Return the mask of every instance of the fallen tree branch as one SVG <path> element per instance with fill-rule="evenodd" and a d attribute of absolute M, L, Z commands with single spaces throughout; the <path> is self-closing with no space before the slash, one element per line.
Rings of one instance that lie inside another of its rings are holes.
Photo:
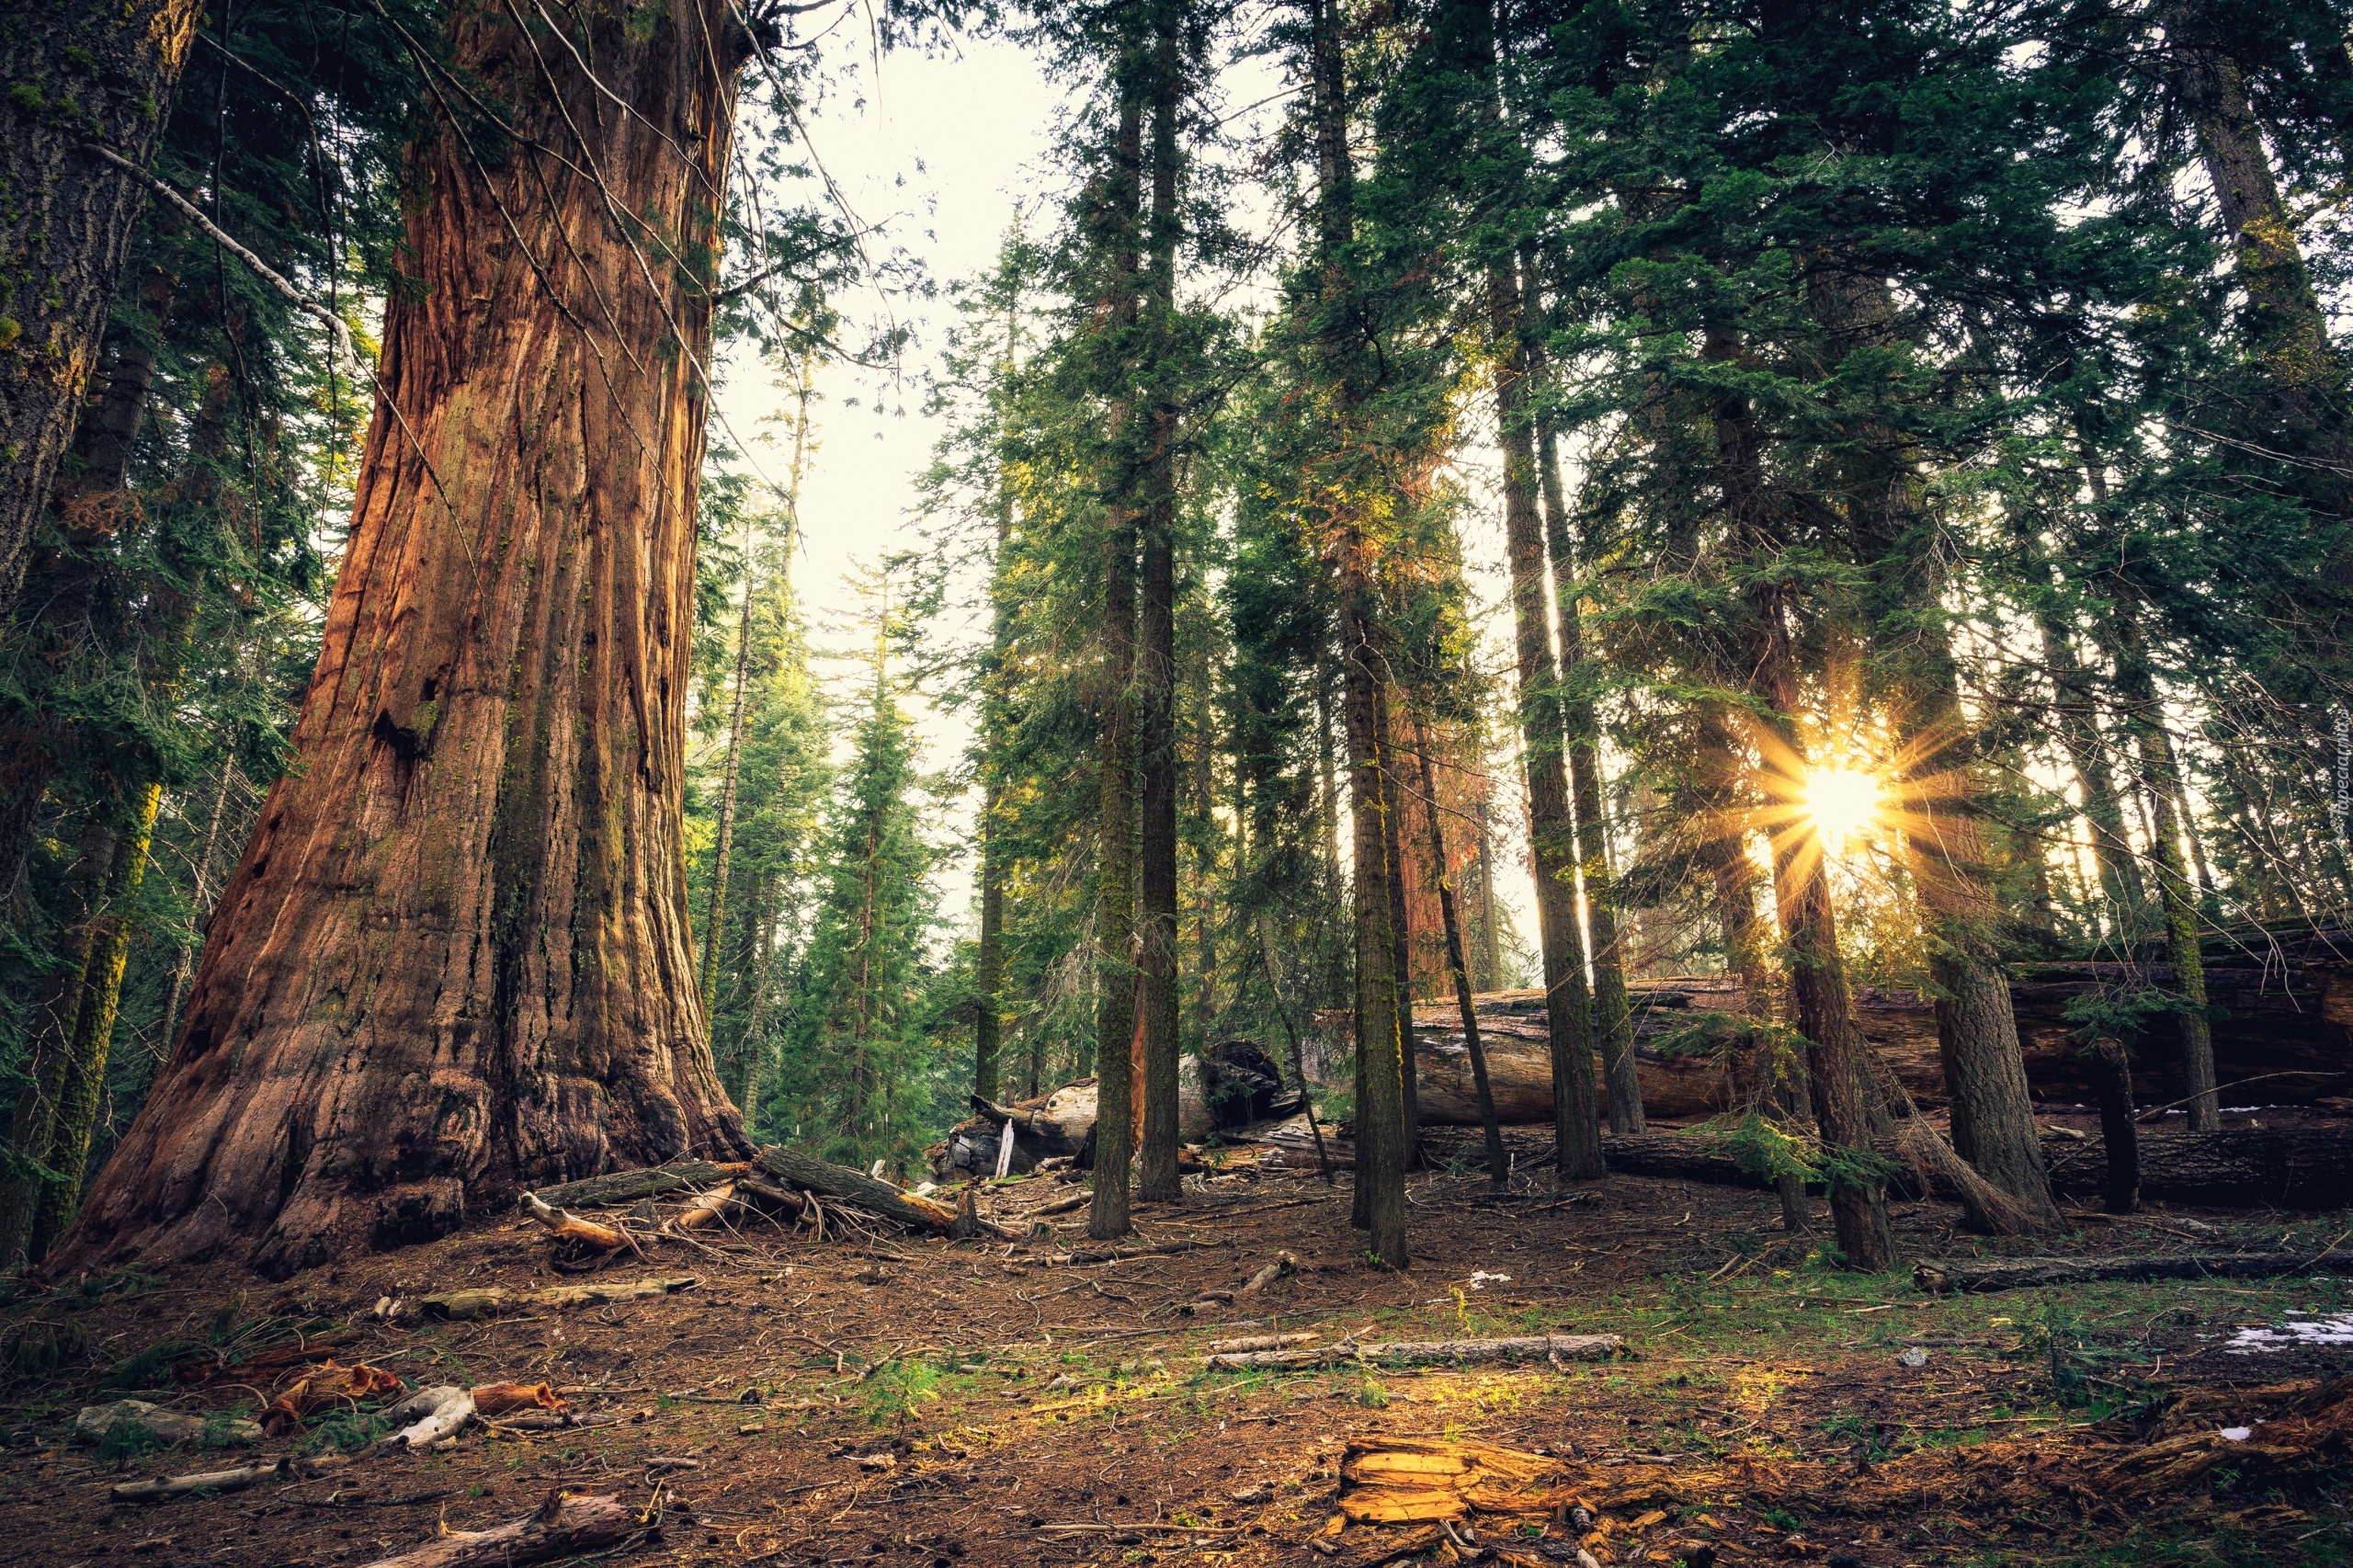
<path fill-rule="evenodd" d="M 618 1496 L 567 1497 L 552 1491 L 537 1510 L 522 1518 L 480 1532 L 451 1532 L 410 1551 L 366 1564 L 366 1568 L 504 1568 L 592 1552 L 615 1544 L 638 1528 L 638 1517 Z"/>
<path fill-rule="evenodd" d="M 109 1489 L 111 1501 L 148 1503 L 198 1494 L 216 1494 L 246 1489 L 265 1480 L 313 1476 L 349 1463 L 348 1457 L 336 1455 L 304 1460 L 289 1456 L 273 1462 L 181 1476 L 163 1476 L 118 1484 Z"/>
<path fill-rule="evenodd" d="M 758 1168 L 769 1176 L 825 1197 L 837 1199 L 909 1227 L 944 1233 L 956 1220 L 956 1210 L 946 1204 L 917 1197 L 880 1179 L 779 1146 L 762 1148 L 756 1161 Z M 983 1220 L 982 1226 L 1010 1240 L 1010 1233 Z"/>
<path fill-rule="evenodd" d="M 1113 1262 L 1187 1252 L 1211 1246 L 1232 1244 L 1228 1242 L 1215 1242 L 1201 1240 L 1183 1240 L 1129 1248 L 1112 1247 L 1075 1252 L 1033 1260 L 1040 1265 L 1052 1267 L 1079 1266 Z"/>
<path fill-rule="evenodd" d="M 1607 1358 L 1625 1348 L 1622 1337 L 1615 1335 L 1551 1335 L 1522 1337 L 1375 1344 L 1346 1343 L 1331 1346 L 1212 1354 L 1204 1359 L 1206 1368 L 1227 1369 L 1314 1367 L 1360 1362 L 1372 1365 L 1423 1365 L 1500 1361 Z"/>
<path fill-rule="evenodd" d="M 426 1317 L 464 1322 L 494 1315 L 511 1308 L 566 1308 L 588 1305 L 607 1305 L 675 1293 L 697 1286 L 699 1277 L 683 1276 L 550 1287 L 521 1292 L 497 1287 L 460 1290 L 420 1298 L 417 1305 Z"/>
<path fill-rule="evenodd" d="M 2051 1284 L 2071 1284 L 2111 1280 L 2154 1280 L 2215 1278 L 2262 1278 L 2296 1274 L 2319 1260 L 2309 1254 L 2248 1253 L 2206 1253 L 2157 1256 L 2117 1256 L 2069 1258 L 2046 1256 L 1960 1261 L 1922 1260 L 1915 1264 L 1914 1279 L 1918 1288 L 1933 1292 L 1977 1292 L 2005 1290 Z"/>
<path fill-rule="evenodd" d="M 522 1199 L 522 1207 L 529 1216 L 550 1231 L 557 1242 L 573 1241 L 598 1252 L 611 1252 L 625 1246 L 634 1248 L 634 1244 L 625 1232 L 573 1215 L 566 1210 L 550 1205 L 535 1194 L 526 1193 Z"/>

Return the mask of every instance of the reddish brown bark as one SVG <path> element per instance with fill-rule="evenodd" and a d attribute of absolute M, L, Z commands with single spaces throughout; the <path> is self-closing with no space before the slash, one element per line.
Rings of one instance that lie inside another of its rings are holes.
<path fill-rule="evenodd" d="M 450 64 L 512 107 L 517 140 L 494 165 L 446 128 L 412 151 L 413 208 L 387 313 L 381 401 L 358 479 L 351 539 L 297 733 L 298 766 L 277 783 L 218 908 L 173 1055 L 55 1264 L 68 1269 L 119 1255 L 165 1262 L 234 1252 L 273 1276 L 326 1260 L 360 1239 L 384 1245 L 437 1235 L 521 1187 L 694 1153 L 729 1159 L 749 1152 L 710 1057 L 689 943 L 680 828 L 683 719 L 710 289 L 680 259 L 711 255 L 740 57 L 722 0 L 683 0 L 646 31 L 610 13 L 575 43 L 631 114 L 605 102 L 560 40 L 525 36 L 500 6 L 464 9 L 451 21 Z"/>

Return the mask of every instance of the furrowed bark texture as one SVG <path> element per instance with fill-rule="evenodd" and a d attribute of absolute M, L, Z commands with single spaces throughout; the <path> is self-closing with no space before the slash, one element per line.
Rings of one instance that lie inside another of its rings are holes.
<path fill-rule="evenodd" d="M 695 1153 L 728 1159 L 749 1152 L 710 1056 L 688 933 L 681 831 L 684 710 L 709 292 L 686 267 L 710 265 L 740 57 L 720 0 L 683 0 L 646 30 L 608 17 L 574 42 L 634 114 L 603 101 L 559 40 L 526 36 L 498 6 L 464 10 L 451 21 L 450 62 L 511 103 L 520 138 L 493 165 L 446 127 L 412 151 L 413 209 L 387 312 L 381 399 L 359 472 L 350 540 L 295 739 L 300 766 L 275 785 L 218 909 L 172 1057 L 63 1247 L 65 1268 L 119 1255 L 165 1262 L 234 1252 L 272 1276 L 323 1262 L 360 1239 L 382 1245 L 436 1236 L 524 1187 Z"/>
<path fill-rule="evenodd" d="M 7 0 L 0 8 L 0 75 L 12 88 L 0 142 L 0 244 L 9 262 L 0 272 L 0 624 L 13 614 L 33 532 L 69 446 L 135 224 L 147 205 L 147 187 L 85 150 L 95 142 L 143 166 L 152 155 L 203 7 L 192 0 Z"/>

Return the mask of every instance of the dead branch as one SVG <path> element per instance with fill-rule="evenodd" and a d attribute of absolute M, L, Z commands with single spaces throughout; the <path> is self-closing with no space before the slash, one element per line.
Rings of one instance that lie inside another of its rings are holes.
<path fill-rule="evenodd" d="M 1607 1358 L 1625 1348 L 1622 1337 L 1615 1335 L 1558 1335 L 1379 1344 L 1349 1344 L 1210 1355 L 1204 1367 L 1227 1369 L 1313 1367 L 1360 1362 L 1370 1365 L 1404 1366 L 1501 1361 Z"/>
<path fill-rule="evenodd" d="M 472 1393 L 450 1384 L 422 1390 L 382 1414 L 390 1424 L 408 1423 L 381 1443 L 381 1448 L 404 1447 L 410 1449 L 425 1448 L 458 1432 L 476 1414 Z"/>
<path fill-rule="evenodd" d="M 549 1287 L 520 1292 L 496 1287 L 453 1290 L 421 1298 L 417 1304 L 426 1317 L 464 1322 L 496 1315 L 511 1308 L 562 1308 L 612 1304 L 673 1293 L 695 1287 L 699 1277 L 684 1276 Z"/>
<path fill-rule="evenodd" d="M 639 1527 L 636 1516 L 618 1496 L 567 1497 L 552 1491 L 537 1510 L 527 1517 L 485 1531 L 444 1533 L 439 1539 L 404 1553 L 366 1564 L 368 1568 L 504 1568 L 584 1554 L 609 1547 Z"/>
<path fill-rule="evenodd" d="M 267 1480 L 313 1476 L 350 1463 L 347 1456 L 333 1455 L 313 1460 L 298 1460 L 290 1455 L 274 1462 L 174 1477 L 165 1476 L 115 1485 L 109 1491 L 109 1499 L 116 1502 L 155 1502 L 195 1494 L 214 1494 L 243 1490 Z"/>

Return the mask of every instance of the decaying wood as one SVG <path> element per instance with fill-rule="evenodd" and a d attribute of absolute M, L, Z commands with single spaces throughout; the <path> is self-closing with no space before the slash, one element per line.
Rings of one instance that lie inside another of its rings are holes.
<path fill-rule="evenodd" d="M 215 1494 L 243 1490 L 267 1480 L 312 1477 L 350 1463 L 347 1456 L 331 1455 L 305 1460 L 289 1455 L 274 1462 L 179 1476 L 161 1476 L 115 1485 L 109 1489 L 110 1501 L 150 1503 L 197 1494 Z"/>
<path fill-rule="evenodd" d="M 836 1198 L 877 1215 L 914 1228 L 943 1232 L 956 1220 L 956 1210 L 930 1199 L 918 1198 L 882 1180 L 779 1146 L 762 1148 L 756 1162 L 759 1169 L 769 1176 L 825 1197 Z"/>
<path fill-rule="evenodd" d="M 1483 1444 L 1438 1438 L 1384 1437 L 1349 1442 L 1342 1461 L 1338 1509 L 1351 1524 L 1394 1524 L 1462 1520 L 1476 1515 L 1531 1518 L 1546 1517 L 1572 1502 L 1567 1470 L 1558 1459 Z"/>
<path fill-rule="evenodd" d="M 458 1432 L 476 1413 L 472 1392 L 450 1384 L 424 1389 L 382 1414 L 387 1423 L 408 1424 L 381 1440 L 381 1447 L 424 1448 Z"/>
<path fill-rule="evenodd" d="M 692 1288 L 699 1281 L 697 1276 L 682 1276 L 554 1286 L 529 1291 L 515 1291 L 496 1287 L 452 1290 L 421 1298 L 417 1305 L 426 1317 L 463 1322 L 495 1315 L 507 1310 L 529 1308 L 562 1308 L 610 1304 L 673 1293 Z"/>
<path fill-rule="evenodd" d="M 557 1208 L 590 1208 L 625 1204 L 667 1193 L 703 1189 L 740 1177 L 751 1167 L 742 1163 L 717 1164 L 699 1160 L 683 1160 L 662 1165 L 615 1172 L 539 1190 L 536 1196 L 545 1203 Z"/>
<path fill-rule="evenodd" d="M 2150 1132 L 2140 1138 L 2140 1195 L 2146 1199 L 2223 1205 L 2269 1205 L 2302 1209 L 2332 1209 L 2353 1202 L 2353 1127 L 2233 1127 L 2211 1132 Z M 1605 1157 L 1612 1173 L 1762 1187 L 1770 1185 L 1740 1166 L 1727 1135 L 1705 1128 L 1604 1138 Z M 2100 1194 L 2108 1184 L 2104 1141 L 2045 1134 L 2041 1145 L 2054 1191 L 2074 1194 Z M 1891 1142 L 1879 1152 L 1898 1158 L 1901 1151 Z"/>
<path fill-rule="evenodd" d="M 639 1527 L 635 1514 L 617 1496 L 567 1497 L 552 1492 L 537 1510 L 522 1518 L 481 1532 L 447 1532 L 433 1541 L 394 1557 L 377 1560 L 364 1568 L 507 1568 L 596 1551 L 617 1543 Z"/>
<path fill-rule="evenodd" d="M 390 1372 L 363 1363 L 342 1369 L 330 1358 L 278 1394 L 265 1410 L 260 1421 L 268 1436 L 280 1436 L 288 1427 L 298 1427 L 313 1412 L 328 1406 L 343 1407 L 362 1400 L 397 1392 L 404 1387 L 400 1379 Z"/>
<path fill-rule="evenodd" d="M 1361 1362 L 1370 1365 L 1426 1365 L 1498 1361 L 1539 1361 L 1607 1358 L 1623 1349 L 1623 1339 L 1616 1335 L 1550 1335 L 1445 1341 L 1361 1343 L 1215 1354 L 1205 1358 L 1205 1367 L 1229 1369 L 1311 1367 Z"/>
<path fill-rule="evenodd" d="M 1047 1204 L 1032 1211 L 1033 1215 L 1039 1217 L 1052 1216 L 1074 1211 L 1086 1207 L 1091 1200 L 1091 1193 L 1084 1190 L 1068 1197 Z"/>
<path fill-rule="evenodd" d="M 2075 1284 L 2109 1280 L 2154 1280 L 2217 1278 L 2262 1278 L 2297 1274 L 2321 1261 L 2313 1254 L 2254 1253 L 2207 1253 L 2160 1256 L 2116 1256 L 2080 1258 L 2038 1257 L 1949 1261 L 1924 1260 L 1915 1264 L 1914 1278 L 1919 1288 L 1931 1291 L 1975 1292 L 2003 1290 L 2051 1284 Z"/>
<path fill-rule="evenodd" d="M 597 1251 L 609 1252 L 632 1244 L 627 1233 L 620 1230 L 574 1216 L 566 1210 L 548 1204 L 537 1195 L 526 1193 L 522 1199 L 522 1207 L 528 1215 L 551 1232 L 558 1242 L 574 1242 Z"/>
<path fill-rule="evenodd" d="M 1131 1247 L 1108 1247 L 1081 1250 L 1034 1260 L 1049 1266 L 1080 1266 L 1125 1261 L 1139 1258 L 1187 1252 L 1211 1246 L 1230 1244 L 1229 1243 L 1194 1240 L 1182 1240 Z"/>
<path fill-rule="evenodd" d="M 1280 1279 L 1295 1275 L 1299 1268 L 1299 1259 L 1292 1254 L 1285 1250 L 1254 1273 L 1250 1278 L 1241 1289 L 1244 1293 L 1256 1293 Z"/>
<path fill-rule="evenodd" d="M 1210 1342 L 1206 1353 L 1214 1356 L 1286 1349 L 1297 1346 L 1311 1343 L 1321 1336 L 1313 1331 L 1251 1336 L 1228 1340 Z"/>

